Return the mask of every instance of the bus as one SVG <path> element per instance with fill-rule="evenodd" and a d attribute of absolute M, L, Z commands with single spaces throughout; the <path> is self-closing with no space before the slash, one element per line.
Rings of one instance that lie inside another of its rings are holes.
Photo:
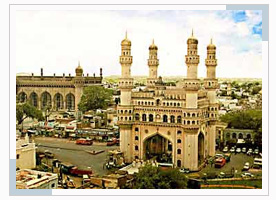
<path fill-rule="evenodd" d="M 253 168 L 261 168 L 262 166 L 262 158 L 254 158 Z"/>

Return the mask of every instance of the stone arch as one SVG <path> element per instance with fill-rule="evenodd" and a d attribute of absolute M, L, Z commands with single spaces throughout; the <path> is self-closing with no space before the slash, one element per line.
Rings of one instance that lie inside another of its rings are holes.
<path fill-rule="evenodd" d="M 243 135 L 244 134 L 240 133 L 239 132 L 238 139 L 243 139 Z"/>
<path fill-rule="evenodd" d="M 136 113 L 135 116 L 135 120 L 138 121 L 140 120 L 140 116 L 139 113 Z"/>
<path fill-rule="evenodd" d="M 178 117 L 177 115 L 177 123 L 182 123 L 182 118 L 180 114 Z"/>
<path fill-rule="evenodd" d="M 248 133 L 246 137 L 248 138 L 246 139 L 251 139 L 251 134 Z"/>
<path fill-rule="evenodd" d="M 152 122 L 154 121 L 153 114 L 149 114 L 149 121 Z"/>
<path fill-rule="evenodd" d="M 29 97 L 29 100 L 32 106 L 33 105 L 34 107 L 38 107 L 38 97 L 37 93 L 33 92 L 32 92 Z"/>
<path fill-rule="evenodd" d="M 204 136 L 202 132 L 200 132 L 198 136 L 198 163 L 201 164 L 204 160 Z"/>
<path fill-rule="evenodd" d="M 46 91 L 42 93 L 41 96 L 41 109 L 47 109 L 45 108 L 50 109 L 52 108 L 52 101 L 51 96 L 49 92 Z"/>
<path fill-rule="evenodd" d="M 237 139 L 237 135 L 234 131 L 234 133 L 232 133 L 232 139 Z"/>
<path fill-rule="evenodd" d="M 147 115 L 146 114 L 142 114 L 142 121 L 147 121 Z"/>
<path fill-rule="evenodd" d="M 21 103 L 25 103 L 27 100 L 27 94 L 26 93 L 22 91 L 22 93 L 21 91 L 18 95 L 18 102 Z"/>
<path fill-rule="evenodd" d="M 150 159 L 154 158 L 158 161 L 156 162 L 161 162 L 172 163 L 173 161 L 173 144 L 171 140 L 166 135 L 159 133 L 154 133 L 144 138 L 143 143 L 143 153 L 146 159 Z"/>
<path fill-rule="evenodd" d="M 63 102 L 63 97 L 60 93 L 56 93 L 54 97 L 54 109 L 57 110 L 63 109 L 63 104 L 64 100 Z"/>
<path fill-rule="evenodd" d="M 168 116 L 167 115 L 163 115 L 163 122 L 168 122 Z"/>
<path fill-rule="evenodd" d="M 75 96 L 71 93 L 70 93 L 66 95 L 66 109 L 69 110 L 74 110 L 75 108 Z"/>
<path fill-rule="evenodd" d="M 176 116 L 172 115 L 170 117 L 170 123 L 175 123 L 175 117 Z"/>

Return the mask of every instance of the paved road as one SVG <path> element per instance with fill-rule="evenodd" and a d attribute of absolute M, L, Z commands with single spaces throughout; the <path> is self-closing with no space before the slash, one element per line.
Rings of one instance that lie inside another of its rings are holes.
<path fill-rule="evenodd" d="M 52 152 L 56 158 L 63 162 L 70 163 L 83 169 L 87 169 L 92 168 L 93 172 L 102 175 L 106 174 L 108 172 L 106 169 L 102 169 L 106 159 L 107 153 L 109 150 L 118 149 L 118 146 L 107 146 L 103 144 L 100 145 L 94 144 L 91 146 L 76 145 L 74 141 L 70 141 L 66 139 L 61 139 L 44 137 L 35 138 L 35 143 L 39 145 L 37 151 L 43 151 L 48 150 Z M 84 150 L 92 151 L 105 150 L 104 152 L 96 155 L 89 154 Z"/>

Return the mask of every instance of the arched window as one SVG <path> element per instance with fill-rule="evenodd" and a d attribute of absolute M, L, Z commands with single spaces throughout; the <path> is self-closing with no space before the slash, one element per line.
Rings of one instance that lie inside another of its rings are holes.
<path fill-rule="evenodd" d="M 190 113 L 187 113 L 187 117 L 190 117 Z"/>
<path fill-rule="evenodd" d="M 138 132 L 139 130 L 139 128 L 137 127 L 135 127 L 135 131 Z"/>
<path fill-rule="evenodd" d="M 177 118 L 177 123 L 182 123 L 182 118 L 183 117 L 179 116 Z"/>
<path fill-rule="evenodd" d="M 35 106 L 33 107 L 38 107 L 38 95 L 34 92 L 33 91 L 30 95 L 30 101 L 31 105 Z"/>
<path fill-rule="evenodd" d="M 190 123 L 190 121 L 188 119 L 187 122 L 188 126 Z"/>
<path fill-rule="evenodd" d="M 68 93 L 70 94 L 67 94 L 66 99 L 66 109 L 70 110 L 74 110 L 75 108 L 75 97 L 72 93 Z"/>
<path fill-rule="evenodd" d="M 181 167 L 181 160 L 177 160 L 177 167 Z"/>
<path fill-rule="evenodd" d="M 57 93 L 54 97 L 54 109 L 57 110 L 64 108 L 63 107 L 63 98 L 61 94 L 59 93 Z"/>
<path fill-rule="evenodd" d="M 179 139 L 178 138 L 177 143 L 181 143 L 181 139 Z"/>
<path fill-rule="evenodd" d="M 159 106 L 160 104 L 160 99 L 157 99 L 156 101 L 156 105 Z"/>
<path fill-rule="evenodd" d="M 135 120 L 138 121 L 140 120 L 140 116 L 137 112 L 135 115 Z"/>
<path fill-rule="evenodd" d="M 226 136 L 227 139 L 230 139 L 230 133 L 227 133 Z"/>
<path fill-rule="evenodd" d="M 153 115 L 151 114 L 149 114 L 149 121 L 152 122 L 153 122 Z"/>
<path fill-rule="evenodd" d="M 171 123 L 175 123 L 175 116 L 171 115 L 170 117 L 170 121 Z"/>
<path fill-rule="evenodd" d="M 182 133 L 179 129 L 177 132 L 178 135 L 182 134 Z"/>
<path fill-rule="evenodd" d="M 181 149 L 177 149 L 177 154 L 181 154 Z"/>
<path fill-rule="evenodd" d="M 163 115 L 163 122 L 168 122 L 168 118 L 167 115 Z"/>
<path fill-rule="evenodd" d="M 42 92 L 41 99 L 41 103 L 42 101 L 41 108 L 43 109 L 47 109 L 45 108 L 50 109 L 52 108 L 51 96 L 48 92 L 44 92 L 43 94 Z"/>
<path fill-rule="evenodd" d="M 139 139 L 139 137 L 137 136 L 135 136 L 135 140 L 138 141 Z"/>
<path fill-rule="evenodd" d="M 136 152 L 137 151 L 139 150 L 139 149 L 137 145 L 135 147 Z"/>
<path fill-rule="evenodd" d="M 147 121 L 147 117 L 146 114 L 143 114 L 142 117 L 142 121 Z"/>
<path fill-rule="evenodd" d="M 247 139 L 251 139 L 251 134 L 247 134 Z"/>
<path fill-rule="evenodd" d="M 195 124 L 195 121 L 192 121 L 192 124 Z"/>
<path fill-rule="evenodd" d="M 240 132 L 238 138 L 241 139 L 243 139 L 243 134 L 241 133 Z"/>
<path fill-rule="evenodd" d="M 233 139 L 236 139 L 237 138 L 237 134 L 235 133 L 233 133 L 232 136 Z"/>
<path fill-rule="evenodd" d="M 195 117 L 195 113 L 192 113 L 192 117 Z"/>
<path fill-rule="evenodd" d="M 25 92 L 20 92 L 22 93 L 19 93 L 18 97 L 19 103 L 23 103 L 26 102 L 27 98 L 27 96 Z"/>

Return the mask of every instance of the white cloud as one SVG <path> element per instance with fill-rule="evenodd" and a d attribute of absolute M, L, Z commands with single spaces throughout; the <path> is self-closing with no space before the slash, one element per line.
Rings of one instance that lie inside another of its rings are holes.
<path fill-rule="evenodd" d="M 17 72 L 32 72 L 39 73 L 40 67 L 44 67 L 45 74 L 52 74 L 73 73 L 79 59 L 86 74 L 99 73 L 99 68 L 103 67 L 104 75 L 120 74 L 119 56 L 120 52 L 120 42 L 124 38 L 125 30 L 128 29 L 128 36 L 132 42 L 132 52 L 133 58 L 132 75 L 148 75 L 147 61 L 148 55 L 148 49 L 153 37 L 159 49 L 159 57 L 160 61 L 159 74 L 163 76 L 174 75 L 186 76 L 186 69 L 184 58 L 187 50 L 186 41 L 191 33 L 192 27 L 199 42 L 199 53 L 201 57 L 199 67 L 199 77 L 204 77 L 206 73 L 204 61 L 206 56 L 206 48 L 212 36 L 217 48 L 218 68 L 218 77 L 260 77 L 261 71 L 261 39 L 250 33 L 250 27 L 247 22 L 234 23 L 229 17 L 222 18 L 214 12 L 205 12 L 195 11 L 183 12 L 179 11 L 174 13 L 174 16 L 164 15 L 153 11 L 149 12 L 126 13 L 113 11 L 18 11 L 16 21 L 16 62 Z M 253 14 L 247 13 L 248 18 Z"/>

